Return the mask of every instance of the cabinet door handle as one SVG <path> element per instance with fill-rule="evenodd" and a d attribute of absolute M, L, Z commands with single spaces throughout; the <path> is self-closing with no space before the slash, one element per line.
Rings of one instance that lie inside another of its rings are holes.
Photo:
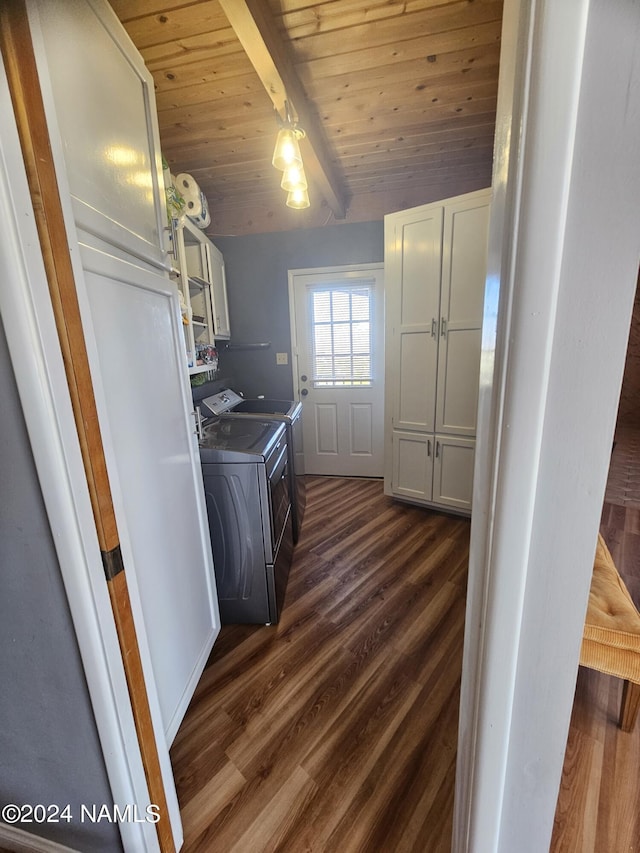
<path fill-rule="evenodd" d="M 170 232 L 170 236 L 171 248 L 167 252 L 167 254 L 172 255 L 174 259 L 178 260 L 177 243 L 177 234 L 178 220 L 172 217 L 170 221 L 170 225 L 165 228 L 166 231 Z"/>
<path fill-rule="evenodd" d="M 432 318 L 431 334 L 432 338 L 436 338 L 437 332 L 437 322 L 436 318 Z"/>
<path fill-rule="evenodd" d="M 440 454 L 440 442 L 436 440 L 435 457 L 438 458 Z"/>
<path fill-rule="evenodd" d="M 441 324 L 440 333 L 443 338 L 444 336 L 445 338 L 447 329 L 446 328 L 447 324 L 447 320 L 444 316 L 441 319 Z"/>
<path fill-rule="evenodd" d="M 431 457 L 431 441 L 429 438 L 427 441 L 427 456 L 428 458 Z"/>
<path fill-rule="evenodd" d="M 200 441 L 203 437 L 202 422 L 201 408 L 197 406 L 192 414 L 194 415 L 195 425 L 195 433 Z"/>

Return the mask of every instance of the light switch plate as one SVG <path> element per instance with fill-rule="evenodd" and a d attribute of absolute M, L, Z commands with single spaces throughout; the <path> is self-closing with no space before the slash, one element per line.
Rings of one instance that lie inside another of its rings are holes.
<path fill-rule="evenodd" d="M 288 365 L 288 353 L 284 352 L 276 353 L 276 365 Z"/>

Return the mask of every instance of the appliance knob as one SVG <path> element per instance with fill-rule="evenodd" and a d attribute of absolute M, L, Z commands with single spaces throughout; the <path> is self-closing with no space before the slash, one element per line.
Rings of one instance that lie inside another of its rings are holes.
<path fill-rule="evenodd" d="M 301 393 L 301 396 L 307 396 L 309 392 L 308 389 L 304 388 L 306 389 L 302 389 L 300 393 Z"/>
<path fill-rule="evenodd" d="M 301 381 L 305 382 L 307 381 L 307 377 L 306 375 L 302 375 L 301 377 Z"/>

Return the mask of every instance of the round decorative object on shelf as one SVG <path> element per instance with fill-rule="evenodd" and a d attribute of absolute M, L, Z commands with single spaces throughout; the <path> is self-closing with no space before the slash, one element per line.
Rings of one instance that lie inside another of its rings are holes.
<path fill-rule="evenodd" d="M 201 192 L 201 197 L 202 209 L 200 214 L 196 216 L 197 215 L 188 214 L 190 219 L 202 230 L 203 230 L 209 226 L 211 222 L 211 217 L 208 206 L 208 203 L 205 195 Z"/>
<path fill-rule="evenodd" d="M 202 194 L 199 186 L 193 177 L 187 173 L 181 173 L 176 176 L 176 187 L 185 201 L 185 212 L 190 217 L 199 217 L 202 213 Z"/>

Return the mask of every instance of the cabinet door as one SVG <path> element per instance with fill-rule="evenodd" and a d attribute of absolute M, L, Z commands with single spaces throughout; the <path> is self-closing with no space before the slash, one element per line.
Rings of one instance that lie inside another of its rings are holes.
<path fill-rule="evenodd" d="M 442 504 L 464 510 L 471 510 L 474 465 L 475 447 L 475 440 L 436 434 L 435 439 L 435 447 L 433 473 L 433 490 L 432 499 L 434 503 Z"/>
<path fill-rule="evenodd" d="M 211 301 L 211 285 L 189 279 L 190 302 L 192 310 L 192 321 L 194 340 L 197 351 L 200 345 L 214 345 L 213 320 L 213 315 Z"/>
<path fill-rule="evenodd" d="M 225 266 L 222 254 L 214 245 L 209 243 L 206 247 L 208 253 L 210 278 L 212 289 L 211 296 L 212 300 L 214 337 L 218 339 L 230 339 L 230 327 L 226 286 Z"/>
<path fill-rule="evenodd" d="M 395 310 L 392 319 L 393 335 L 399 372 L 395 390 L 395 427 L 408 430 L 433 431 L 435 427 L 435 410 L 438 343 L 437 331 L 440 308 L 440 287 L 442 228 L 443 208 L 438 207 L 414 212 L 396 221 L 394 244 L 391 248 L 390 265 L 391 294 L 389 304 L 394 303 Z"/>
<path fill-rule="evenodd" d="M 430 501 L 432 496 L 434 436 L 417 433 L 406 433 L 394 431 L 393 436 L 393 466 L 392 493 L 418 501 Z"/>
<path fill-rule="evenodd" d="M 86 318 L 85 335 L 89 346 L 97 351 L 98 371 L 93 383 L 103 392 L 105 406 L 100 412 L 101 422 L 106 421 L 113 450 L 107 459 L 111 481 L 119 484 L 120 499 L 114 490 L 119 529 L 128 532 L 133 571 L 140 594 L 141 607 L 167 742 L 172 741 L 203 669 L 220 626 L 198 446 L 190 413 L 192 407 L 184 370 L 181 323 L 176 290 L 167 278 L 84 245 L 80 247 L 90 316 Z"/>
<path fill-rule="evenodd" d="M 487 257 L 487 237 L 489 206 L 489 193 L 445 207 L 440 328 L 439 333 L 438 377 L 436 431 L 473 436 L 476 430 L 482 320 Z"/>
<path fill-rule="evenodd" d="M 211 265 L 208 238 L 186 218 L 177 229 L 177 249 L 179 274 L 178 281 L 184 297 L 188 322 L 184 327 L 184 333 L 188 367 L 191 374 L 209 370 L 209 365 L 198 360 L 201 348 L 215 345 L 214 326 L 214 315 L 212 305 Z"/>
<path fill-rule="evenodd" d="M 192 243 L 189 242 L 189 235 L 183 227 L 181 232 L 184 243 L 184 249 L 187 266 L 187 273 L 189 277 L 194 277 L 210 283 L 210 277 L 208 261 L 208 255 L 206 251 L 206 245 L 200 242 Z"/>
<path fill-rule="evenodd" d="M 156 266 L 165 268 L 169 266 L 163 246 L 163 230 L 167 223 L 153 79 L 113 12 L 106 4 L 67 2 L 40 2 L 38 6 L 46 64 L 41 70 L 46 102 L 48 81 L 56 115 L 48 115 L 52 137 L 59 132 L 75 221 L 79 228 L 121 250 Z M 38 62 L 42 65 L 44 58 L 38 49 Z"/>

